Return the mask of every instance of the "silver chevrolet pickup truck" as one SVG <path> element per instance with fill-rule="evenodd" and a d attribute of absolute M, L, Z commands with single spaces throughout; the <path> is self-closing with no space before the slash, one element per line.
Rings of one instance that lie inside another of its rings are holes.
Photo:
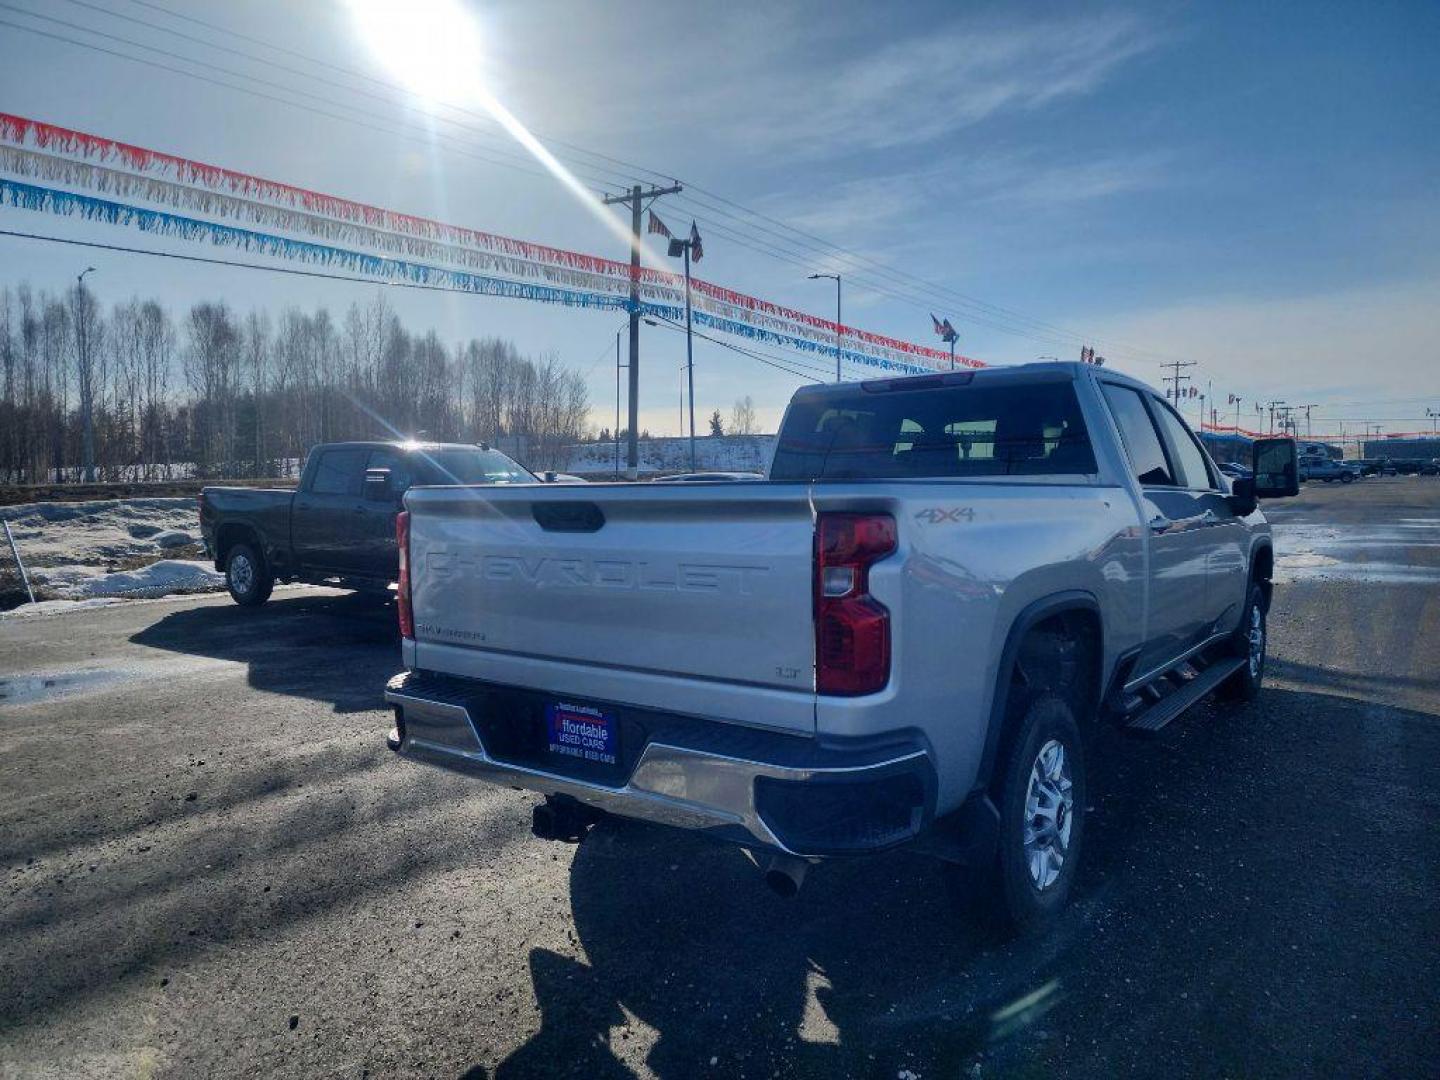
<path fill-rule="evenodd" d="M 794 893 L 813 862 L 907 845 L 961 864 L 990 881 L 999 911 L 1021 930 L 1041 926 L 1067 899 L 1084 839 L 1087 733 L 1102 722 L 1153 733 L 1211 691 L 1244 700 L 1257 694 L 1263 674 L 1274 549 L 1256 499 L 1297 494 L 1296 452 L 1292 440 L 1257 440 L 1253 478 L 1226 479 L 1178 413 L 1147 385 L 1101 367 L 1052 363 L 800 388 L 787 409 L 766 481 L 745 483 L 411 488 L 397 523 L 402 560 L 398 602 L 406 670 L 386 688 L 396 721 L 389 744 L 404 757 L 545 795 L 533 812 L 537 836 L 576 841 L 605 813 L 703 831 L 763 855 L 772 887 Z"/>

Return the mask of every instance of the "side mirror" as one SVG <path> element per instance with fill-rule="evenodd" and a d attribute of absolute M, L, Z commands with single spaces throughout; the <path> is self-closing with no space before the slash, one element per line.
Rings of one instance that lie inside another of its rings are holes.
<path fill-rule="evenodd" d="M 1253 445 L 1253 494 L 1258 499 L 1296 496 L 1299 492 L 1299 477 L 1297 447 L 1293 439 L 1284 438 L 1280 439 L 1257 439 Z"/>
<path fill-rule="evenodd" d="M 395 497 L 392 485 L 391 474 L 389 468 L 375 468 L 366 470 L 364 481 L 364 497 L 367 501 L 382 502 L 393 502 Z"/>
<path fill-rule="evenodd" d="M 1231 479 L 1231 492 L 1227 500 L 1233 513 L 1239 517 L 1245 517 L 1254 512 L 1258 506 L 1258 502 L 1255 492 L 1255 479 L 1251 477 L 1236 477 Z"/>
<path fill-rule="evenodd" d="M 554 483 L 557 479 L 557 473 L 552 470 L 548 470 L 543 473 L 543 481 L 547 483 Z"/>

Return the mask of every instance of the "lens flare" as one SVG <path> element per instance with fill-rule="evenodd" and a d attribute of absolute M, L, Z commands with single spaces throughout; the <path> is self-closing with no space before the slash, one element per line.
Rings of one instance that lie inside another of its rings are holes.
<path fill-rule="evenodd" d="M 630 231 L 541 143 L 515 115 L 488 91 L 484 79 L 485 61 L 482 38 L 472 14 L 457 0 L 348 0 L 361 39 L 400 84 L 427 103 L 464 111 L 479 106 L 627 246 L 633 241 Z M 642 262 L 655 268 L 665 265 L 640 242 Z"/>

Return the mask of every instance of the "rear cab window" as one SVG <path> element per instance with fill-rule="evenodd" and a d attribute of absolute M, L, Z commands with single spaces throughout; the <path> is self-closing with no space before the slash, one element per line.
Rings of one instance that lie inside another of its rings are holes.
<path fill-rule="evenodd" d="M 358 496 L 362 493 L 364 469 L 367 456 L 367 449 L 332 449 L 323 451 L 317 464 L 311 487 L 313 494 L 346 495 Z"/>
<path fill-rule="evenodd" d="M 910 390 L 870 391 L 858 386 L 842 391 L 798 395 L 786 415 L 770 472 L 771 480 L 852 479 L 1069 475 L 1091 475 L 1098 470 L 1073 383 L 1069 380 L 1011 385 L 962 385 Z"/>

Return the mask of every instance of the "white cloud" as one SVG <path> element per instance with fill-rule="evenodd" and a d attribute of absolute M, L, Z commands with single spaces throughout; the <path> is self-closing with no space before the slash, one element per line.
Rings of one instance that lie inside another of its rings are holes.
<path fill-rule="evenodd" d="M 1411 393 L 1422 416 L 1424 395 L 1440 396 L 1440 366 L 1435 357 L 1435 341 L 1440 338 L 1440 278 L 1431 277 L 1398 283 L 1366 286 L 1305 296 L 1236 298 L 1197 302 L 1093 321 L 1121 340 L 1142 343 L 1163 353 L 1198 359 L 1202 365 L 1194 370 L 1200 380 L 1213 379 L 1217 394 L 1240 393 L 1249 401 L 1274 399 L 1331 406 L 1324 415 L 1360 415 L 1364 408 L 1338 408 L 1339 402 L 1393 401 Z M 1115 365 L 1159 386 L 1159 364 L 1128 361 Z M 1391 408 L 1371 415 L 1400 415 Z"/>

